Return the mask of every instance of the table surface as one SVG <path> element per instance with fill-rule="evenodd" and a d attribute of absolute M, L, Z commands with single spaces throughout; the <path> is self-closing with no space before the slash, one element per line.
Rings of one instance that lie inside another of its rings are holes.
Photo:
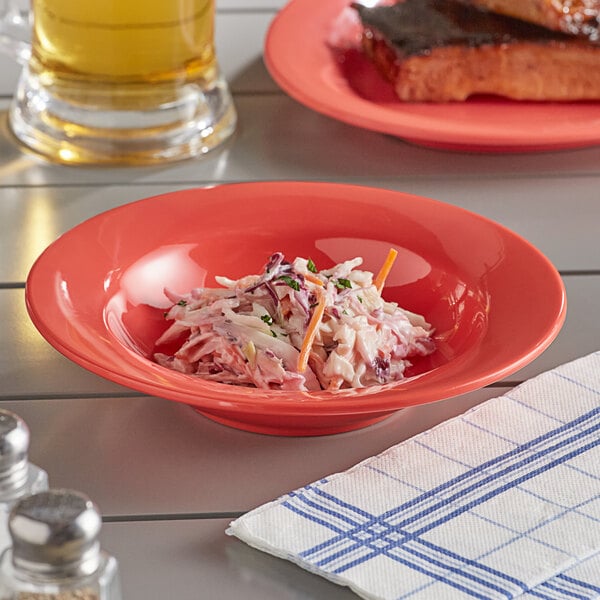
<path fill-rule="evenodd" d="M 351 593 L 295 566 L 252 549 L 223 533 L 231 519 L 284 493 L 352 465 L 508 389 L 527 378 L 599 348 L 600 324 L 597 313 L 600 290 L 600 147 L 535 154 L 470 154 L 424 149 L 391 137 L 356 128 L 316 113 L 288 97 L 270 77 L 262 59 L 265 32 L 285 0 L 217 0 L 217 55 L 233 92 L 241 122 L 232 142 L 204 158 L 150 168 L 76 168 L 47 164 L 19 151 L 6 133 L 5 117 L 20 69 L 7 58 L 0 57 L 0 104 L 4 123 L 0 138 L 0 330 L 0 405 L 21 415 L 32 429 L 30 459 L 48 471 L 52 486 L 82 490 L 98 503 L 104 518 L 101 543 L 120 561 L 124 599 L 192 598 L 264 600 L 357 598 Z M 183 404 L 137 393 L 98 377 L 64 358 L 39 335 L 24 310 L 24 283 L 31 264 L 48 244 L 81 221 L 112 207 L 167 191 L 233 181 L 290 180 L 349 182 L 409 192 L 455 204 L 495 220 L 527 238 L 553 261 L 565 281 L 569 306 L 566 322 L 556 341 L 535 361 L 505 380 L 464 396 L 405 410 L 370 428 L 333 436 L 306 438 L 264 436 L 228 428 L 202 417 Z"/>

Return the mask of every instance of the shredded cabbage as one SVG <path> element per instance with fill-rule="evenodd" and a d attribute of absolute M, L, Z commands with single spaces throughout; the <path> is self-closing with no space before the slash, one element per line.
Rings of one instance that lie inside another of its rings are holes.
<path fill-rule="evenodd" d="M 174 303 L 164 316 L 172 323 L 156 342 L 157 349 L 169 344 L 175 346 L 175 351 L 154 353 L 154 359 L 162 366 L 213 381 L 268 389 L 291 390 L 313 390 L 355 388 L 383 384 L 403 379 L 411 357 L 429 355 L 435 350 L 432 327 L 424 318 L 383 299 L 373 283 L 373 273 L 359 269 L 363 260 L 358 257 L 319 271 L 311 260 L 299 257 L 292 262 L 286 261 L 283 253 L 277 252 L 270 257 L 261 274 L 249 275 L 237 280 L 221 277 L 215 278 L 222 288 L 197 288 L 182 296 L 167 289 L 164 294 Z M 307 340 L 307 330 L 318 302 L 324 302 L 324 311 L 311 340 Z M 308 351 L 308 366 L 304 369 L 299 366 L 300 353 Z"/>

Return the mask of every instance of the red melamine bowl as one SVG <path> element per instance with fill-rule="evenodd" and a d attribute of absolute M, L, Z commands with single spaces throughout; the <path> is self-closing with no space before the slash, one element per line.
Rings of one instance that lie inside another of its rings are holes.
<path fill-rule="evenodd" d="M 508 376 L 538 356 L 555 338 L 564 322 L 566 307 L 565 290 L 559 275 L 548 259 L 524 239 L 488 219 L 449 204 L 404 193 L 358 186 L 321 183 L 270 182 L 234 184 L 170 193 L 127 204 L 87 220 L 60 237 L 43 252 L 30 271 L 26 286 L 26 303 L 32 321 L 49 343 L 76 363 L 108 379 L 146 393 L 189 404 L 213 420 L 246 430 L 283 435 L 314 435 L 335 433 L 360 428 L 382 419 L 400 409 L 462 394 Z M 169 303 L 163 292 L 165 286 L 183 294 L 195 286 L 215 286 L 215 274 L 235 278 L 260 271 L 271 253 L 281 250 L 290 258 L 309 255 L 321 268 L 361 255 L 364 259 L 363 268 L 377 272 L 391 246 L 399 253 L 384 290 L 384 297 L 423 315 L 435 326 L 437 349 L 433 355 L 415 362 L 406 381 L 363 389 L 315 392 L 285 392 L 219 384 L 165 369 L 152 361 L 154 342 L 167 325 L 162 314 Z"/>

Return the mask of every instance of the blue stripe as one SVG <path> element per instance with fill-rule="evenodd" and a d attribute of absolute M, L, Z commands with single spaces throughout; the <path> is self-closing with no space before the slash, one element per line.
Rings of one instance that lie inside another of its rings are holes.
<path fill-rule="evenodd" d="M 463 563 L 490 574 L 495 575 L 517 585 L 519 587 L 524 591 L 528 590 L 527 586 L 517 579 L 484 564 L 479 563 L 476 559 L 469 559 L 449 550 L 445 549 L 425 540 L 421 539 L 417 542 L 422 545 L 435 550 L 445 555 Z"/>
<path fill-rule="evenodd" d="M 311 521 L 329 529 L 337 533 L 341 534 L 345 534 L 345 531 L 335 526 L 326 520 L 317 518 L 310 514 L 303 511 L 293 504 L 287 501 L 283 501 L 282 505 L 293 512 Z M 305 554 L 303 551 L 300 555 L 301 556 Z"/>
<path fill-rule="evenodd" d="M 414 522 L 431 513 L 438 510 L 471 492 L 480 488 L 484 485 L 500 478 L 531 464 L 539 459 L 547 458 L 548 454 L 575 442 L 600 430 L 600 424 L 596 424 L 583 432 L 579 432 L 569 438 L 541 451 L 532 454 L 494 474 L 486 476 L 482 479 L 456 492 L 451 496 L 401 522 L 397 525 L 403 527 Z M 468 507 L 473 507 L 497 495 L 574 457 L 600 444 L 600 439 L 596 439 L 591 442 L 526 474 L 491 491 L 466 505 Z M 390 510 L 383 514 L 383 518 L 387 519 L 400 513 L 415 502 L 411 501 L 403 505 Z M 450 514 L 454 516 L 462 513 L 466 508 L 462 507 Z M 476 467 L 472 472 L 481 473 L 480 467 Z M 442 523 L 445 519 L 439 519 L 436 524 Z M 421 531 L 431 529 L 430 525 Z M 443 485 L 435 489 L 448 487 Z M 423 495 L 429 497 L 429 493 Z M 563 427 L 560 428 L 562 434 Z"/>
<path fill-rule="evenodd" d="M 419 535 L 434 528 L 447 521 L 483 503 L 496 496 L 525 482 L 575 457 L 600 444 L 600 437 L 590 442 L 584 446 L 576 449 L 532 471 L 527 472 L 519 477 L 496 488 L 449 513 L 443 517 L 414 532 L 413 535 Z M 600 425 L 593 427 L 593 432 L 600 430 Z M 486 481 L 476 486 L 470 486 L 473 488 L 480 488 Z M 463 494 L 458 494 L 451 500 L 460 498 Z M 441 503 L 441 507 L 447 505 L 450 500 Z M 505 471 L 509 473 L 515 469 L 512 468 Z M 413 522 L 416 518 L 413 518 L 408 521 Z M 401 528 L 407 521 L 400 524 Z M 426 512 L 418 516 L 425 516 Z"/>
<path fill-rule="evenodd" d="M 459 507 L 450 513 L 412 533 L 404 532 L 403 528 L 442 509 L 470 492 L 478 490 L 485 485 L 522 468 L 539 459 L 548 458 L 547 454 L 579 440 L 585 436 L 595 432 L 600 429 L 600 423 L 583 432 L 579 432 L 567 439 L 560 442 L 549 448 L 527 456 L 522 460 L 507 467 L 495 474 L 489 475 L 465 488 L 456 492 L 451 496 L 401 522 L 393 524 L 395 529 L 404 534 L 415 536 L 420 535 L 488 500 L 495 496 L 508 490 L 600 444 L 600 439 L 596 439 L 584 446 L 576 449 L 542 466 L 500 486 Z M 388 519 L 403 512 L 408 508 L 418 504 L 420 499 L 429 499 L 433 491 L 447 488 L 449 484 L 443 484 L 433 490 L 384 513 L 378 517 L 374 518 L 363 511 L 329 494 L 318 488 L 310 488 L 313 492 L 349 510 L 353 510 L 365 517 L 370 519 L 362 528 L 378 523 L 385 523 L 390 526 Z M 324 509 L 320 505 L 312 503 L 313 507 L 340 518 L 344 518 L 329 509 Z M 306 555 L 313 550 L 326 546 L 329 542 L 324 542 L 318 546 L 302 553 Z M 480 473 L 481 469 L 479 466 L 466 473 Z M 561 426 L 557 431 L 563 432 L 566 426 Z M 465 479 L 462 475 L 455 479 Z M 543 435 L 546 440 L 550 435 Z M 599 411 L 591 411 L 596 415 Z M 302 500 L 308 502 L 303 495 Z"/>
<path fill-rule="evenodd" d="M 318 511 L 338 519 L 352 527 L 348 532 L 295 506 L 292 498 L 284 503 L 287 508 L 310 520 L 326 527 L 338 534 L 331 539 L 301 553 L 305 558 L 344 541 L 355 542 L 351 545 L 320 560 L 317 564 L 324 565 L 362 549 L 366 553 L 336 568 L 334 572 L 339 573 L 382 554 L 416 568 L 405 560 L 390 554 L 390 549 L 417 552 L 406 547 L 406 540 L 411 539 L 422 545 L 427 545 L 418 536 L 488 500 L 600 444 L 600 439 L 596 439 L 517 477 L 494 488 L 413 532 L 403 531 L 404 527 L 445 508 L 454 501 L 497 480 L 548 458 L 548 453 L 566 450 L 565 446 L 572 445 L 600 429 L 600 424 L 596 424 L 563 439 L 546 448 L 529 453 L 533 449 L 553 440 L 596 417 L 600 412 L 598 408 L 564 425 L 478 466 L 407 502 L 376 517 L 317 488 L 307 486 L 308 491 L 366 520 L 363 524 L 329 506 L 325 506 L 308 498 L 305 493 L 296 494 L 295 499 Z M 472 479 L 478 475 L 485 475 L 482 479 L 471 484 L 461 490 L 456 491 L 449 497 L 399 523 L 390 524 L 387 520 L 432 498 L 435 494 Z M 372 542 L 384 536 L 371 536 L 370 540 L 358 540 L 354 535 L 378 524 L 385 528 L 385 532 L 394 531 L 404 538 L 389 542 L 386 547 L 373 548 Z M 494 584 L 441 562 L 433 557 L 420 553 L 420 557 L 472 580 L 507 594 Z M 439 554 L 443 553 L 472 567 L 486 570 L 484 566 L 431 545 L 427 548 Z M 491 467 L 499 467 L 510 459 L 519 458 L 518 462 L 503 467 L 498 472 L 490 475 L 484 472 Z M 491 571 L 487 572 L 510 581 L 525 590 L 526 585 L 504 574 Z M 440 574 L 427 573 L 439 580 Z M 449 583 L 446 577 L 444 583 Z"/>
<path fill-rule="evenodd" d="M 538 544 L 545 547 L 564 554 L 571 558 L 573 557 L 562 548 L 547 543 L 535 537 L 531 537 L 538 529 L 542 529 L 554 521 L 564 518 L 564 516 L 570 513 L 579 515 L 591 521 L 598 522 L 598 520 L 590 517 L 584 513 L 579 512 L 578 508 L 586 505 L 596 500 L 596 497 L 583 502 L 573 508 L 558 514 L 551 518 L 541 522 L 534 526 L 518 534 L 512 539 L 500 545 L 491 551 L 479 556 L 478 559 L 484 558 L 491 553 L 511 545 L 520 539 L 527 538 L 533 539 Z"/>
<path fill-rule="evenodd" d="M 354 527 L 359 527 L 363 524 L 360 521 L 354 520 L 339 512 L 312 501 L 303 493 L 297 493 L 298 498 L 301 498 L 302 502 L 307 505 L 346 523 Z M 345 508 L 351 509 L 355 512 L 359 513 L 362 517 L 370 519 L 373 516 L 368 513 L 361 513 L 358 508 L 344 503 L 339 500 L 336 503 Z M 305 489 L 316 493 L 320 492 L 319 488 L 315 488 L 307 485 Z"/>
<path fill-rule="evenodd" d="M 555 597 L 568 600 L 572 599 L 579 600 L 590 600 L 590 595 L 583 595 L 575 593 L 573 590 L 567 589 L 561 586 L 551 583 L 554 580 L 551 580 L 540 584 L 539 588 L 546 590 L 551 590 L 556 592 L 561 596 L 555 595 Z"/>
<path fill-rule="evenodd" d="M 323 567 L 339 558 L 346 556 L 350 553 L 359 551 L 367 548 L 372 551 L 368 554 L 357 558 L 333 570 L 337 574 L 382 553 L 391 558 L 398 560 L 397 556 L 390 554 L 390 551 L 402 546 L 408 536 L 406 532 L 400 531 L 395 527 L 391 527 L 384 523 L 380 523 L 386 532 L 392 531 L 401 535 L 402 539 L 389 542 L 386 548 L 373 547 L 370 543 L 358 540 L 350 534 L 354 532 L 344 532 L 332 526 L 329 522 L 318 520 L 323 524 L 341 534 L 336 540 L 336 544 L 345 541 L 355 541 L 354 545 L 350 548 L 347 547 L 332 553 L 323 559 L 314 562 L 315 566 Z M 528 588 L 523 583 L 503 573 L 464 557 L 426 541 L 417 539 L 416 542 L 433 551 L 451 558 L 512 583 L 524 590 Z M 299 554 L 304 559 L 310 555 L 314 556 L 321 550 L 332 545 L 332 539 Z M 453 570 L 472 580 L 489 586 L 495 588 L 494 584 L 484 582 L 475 575 L 471 575 L 449 567 L 446 563 L 437 562 L 430 557 L 431 562 L 441 565 L 445 564 L 449 570 Z M 351 509 L 356 508 L 318 489 L 310 490 L 332 501 Z M 303 516 L 314 521 L 313 516 L 299 509 L 295 506 L 291 506 L 286 502 L 286 507 Z M 369 524 L 379 524 L 381 519 L 367 513 L 363 510 L 357 509 L 365 517 L 369 517 Z M 297 498 L 301 497 L 313 507 L 318 505 L 298 493 Z M 371 540 L 381 539 L 381 537 L 371 537 Z M 358 531 L 365 531 L 364 526 Z"/>
<path fill-rule="evenodd" d="M 545 417 L 559 422 L 563 422 L 554 414 L 549 413 L 542 410 L 541 409 L 513 396 L 511 392 L 503 395 L 503 397 L 509 399 L 514 402 Z M 554 376 L 569 382 L 587 391 L 591 392 L 595 395 L 600 395 L 600 390 L 589 386 L 556 370 L 547 373 L 548 376 Z M 514 389 L 514 391 L 518 391 L 520 386 Z"/>
<path fill-rule="evenodd" d="M 533 597 L 539 598 L 542 600 L 557 600 L 555 593 L 551 596 L 547 596 L 549 595 L 543 593 L 539 588 L 541 586 L 536 586 L 538 587 L 534 588 L 528 592 L 528 595 L 535 596 Z"/>
<path fill-rule="evenodd" d="M 485 580 L 479 577 L 475 574 L 466 572 L 461 568 L 450 565 L 446 562 L 432 559 L 431 556 L 424 554 L 409 546 L 404 546 L 402 549 L 437 566 L 441 567 L 464 578 L 500 593 L 508 598 L 512 598 L 516 591 L 508 591 L 505 587 L 503 588 L 489 580 Z M 513 583 L 523 591 L 527 591 L 527 586 L 515 579 L 507 576 L 506 574 L 480 564 L 473 560 L 455 555 L 451 557 L 463 563 L 485 572 L 499 577 Z M 453 553 L 445 551 L 434 545 L 425 543 L 422 539 L 417 541 L 430 549 L 438 549 L 442 555 L 451 556 Z"/>
<path fill-rule="evenodd" d="M 504 470 L 492 475 L 483 472 L 520 455 L 527 455 L 517 464 L 520 468 L 535 458 L 542 457 L 550 450 L 538 451 L 534 456 L 528 453 L 534 447 L 550 440 L 590 419 L 598 416 L 600 407 L 582 416 L 571 422 L 553 430 L 506 453 L 479 465 L 448 481 L 424 493 L 389 511 L 382 516 L 387 518 L 406 511 L 421 504 L 428 500 L 438 500 L 434 497 L 469 479 L 474 479 L 476 475 L 486 475 L 485 482 L 488 482 L 515 469 L 515 467 L 504 467 Z M 421 516 L 444 506 L 447 502 L 441 501 L 433 508 L 429 508 L 422 512 Z M 454 493 L 453 499 L 463 496 L 465 489 L 461 489 Z M 473 490 L 482 485 L 476 482 L 466 489 Z M 553 450 L 566 443 L 562 442 L 549 449 Z M 578 434 L 567 441 L 571 442 L 582 434 Z"/>
<path fill-rule="evenodd" d="M 353 546 L 349 548 L 347 547 L 339 551 L 332 554 L 328 557 L 316 563 L 320 566 L 322 566 L 354 551 L 361 547 L 365 547 L 365 542 L 357 540 L 353 536 L 352 538 L 355 542 Z M 352 532 L 339 532 L 343 537 L 324 543 L 308 551 L 302 553 L 305 557 L 328 546 L 331 547 L 332 541 L 339 542 L 343 540 L 343 539 L 348 540 L 349 536 Z M 403 534 L 404 537 L 414 539 L 417 534 L 408 534 L 408 532 L 398 530 L 398 525 L 394 529 L 399 533 Z M 387 555 L 387 548 L 373 548 L 372 555 L 380 554 L 385 552 Z M 369 524 L 371 525 L 381 523 L 383 527 L 387 527 L 380 518 L 372 518 Z M 514 483 L 515 485 L 530 477 L 535 475 L 535 473 L 530 473 L 522 477 Z M 476 502 L 472 502 L 460 511 L 454 511 L 454 516 L 460 512 L 462 513 Z M 421 533 L 436 526 L 436 523 L 432 523 L 427 528 L 423 528 L 417 533 Z M 405 542 L 403 540 L 398 540 L 395 545 L 399 545 Z M 318 490 L 314 490 L 324 495 L 330 496 Z M 490 492 L 486 496 L 490 497 L 494 494 Z M 565 460 L 571 456 L 566 456 L 561 460 Z M 328 498 L 335 500 L 334 496 Z M 554 463 L 559 463 L 557 459 Z M 360 528 L 364 531 L 365 527 Z M 354 560 L 351 564 L 355 564 Z"/>
<path fill-rule="evenodd" d="M 558 377 L 581 388 L 591 392 L 596 395 L 600 395 L 600 390 L 591 387 L 569 376 L 565 375 L 559 371 L 551 371 L 550 374 Z"/>
<path fill-rule="evenodd" d="M 548 523 L 560 518 L 565 514 L 569 512 L 580 515 L 593 522 L 600 523 L 600 518 L 592 516 L 584 512 L 580 512 L 580 508 L 600 498 L 600 496 L 594 496 L 579 504 L 573 507 L 569 507 L 555 501 L 551 501 L 544 497 L 530 490 L 521 488 L 520 491 L 549 505 L 562 509 L 562 512 L 558 513 L 550 519 L 539 523 L 528 530 L 522 532 L 507 525 L 507 524 L 495 522 L 492 518 L 476 513 L 471 513 L 474 517 L 480 520 L 512 533 L 515 535 L 515 539 L 525 537 Z M 391 479 L 402 483 L 422 493 L 424 489 L 411 484 L 410 485 L 403 481 L 378 468 L 366 464 L 366 468 Z M 430 450 L 464 467 L 471 466 L 458 460 L 444 455 L 424 444 L 419 443 L 422 447 Z M 566 467 L 587 476 L 591 479 L 600 480 L 600 477 L 594 475 L 568 464 Z M 541 545 L 553 550 L 563 552 L 563 549 L 542 540 L 535 540 Z"/>
<path fill-rule="evenodd" d="M 556 576 L 558 578 L 575 585 L 579 587 L 591 590 L 600 594 L 600 587 L 597 586 L 584 581 L 573 578 L 565 574 L 560 574 Z"/>
<path fill-rule="evenodd" d="M 408 560 L 408 559 L 398 556 L 391 555 L 390 558 L 422 574 L 426 575 L 439 582 L 444 583 L 473 597 L 482 600 L 489 600 L 489 595 L 483 595 L 461 584 L 442 575 L 425 568 L 418 564 Z M 368 557 L 369 559 L 376 555 L 374 554 Z M 507 595 L 507 598 L 512 598 L 512 595 Z"/>
<path fill-rule="evenodd" d="M 330 554 L 324 558 L 314 562 L 315 565 L 323 568 L 337 559 L 368 548 L 371 552 L 360 556 L 336 568 L 331 572 L 340 573 L 378 555 L 383 554 L 390 558 L 404 562 L 390 551 L 399 548 L 413 553 L 417 551 L 403 547 L 408 538 L 437 553 L 446 556 L 513 584 L 525 591 L 529 588 L 520 581 L 490 567 L 485 566 L 424 540 L 415 539 L 411 534 L 400 530 L 396 526 L 392 527 L 381 521 L 381 518 L 371 515 L 360 509 L 361 515 L 370 517 L 369 525 L 381 524 L 386 532 L 392 531 L 399 534 L 403 538 L 388 543 L 387 547 L 372 547 L 372 540 L 382 539 L 380 537 L 372 537 L 370 542 L 358 540 L 353 536 L 357 531 L 338 532 L 340 535 L 299 554 L 303 558 L 314 557 L 321 550 L 333 545 L 334 539 L 336 544 L 345 541 L 352 541 L 356 542 L 350 547 L 346 547 Z M 466 572 L 430 557 L 429 561 L 434 564 L 445 566 L 447 570 L 455 572 L 472 581 L 489 587 L 505 593 L 501 588 L 490 582 L 486 582 L 475 575 Z M 319 489 L 312 489 L 312 491 L 328 499 L 349 508 L 355 508 Z M 301 514 L 310 520 L 314 520 L 312 516 L 299 510 L 297 507 L 293 507 L 294 512 Z M 315 506 L 314 502 L 308 501 L 304 495 L 298 495 L 297 497 L 309 502 L 311 506 Z M 366 527 L 362 526 L 359 531 L 365 531 Z M 434 573 L 427 573 L 433 577 Z M 512 597 L 511 593 L 508 597 Z"/>
<path fill-rule="evenodd" d="M 561 509 L 562 510 L 550 519 L 541 522 L 527 530 L 521 532 L 505 524 L 497 523 L 492 519 L 477 513 L 471 513 L 478 519 L 515 534 L 514 539 L 498 547 L 496 550 L 502 548 L 518 539 L 526 537 L 540 528 L 555 520 L 562 518 L 565 514 L 569 513 L 578 514 L 595 523 L 600 523 L 600 518 L 598 518 L 582 512 L 579 509 L 600 498 L 600 496 L 595 496 L 573 506 L 567 506 L 554 500 L 550 500 L 539 494 L 531 490 L 521 488 L 520 491 L 547 504 Z M 470 465 L 455 458 L 447 456 L 440 451 L 425 444 L 419 441 L 415 440 L 416 444 L 432 452 L 433 453 L 464 467 L 470 467 Z M 592 480 L 599 481 L 600 477 L 567 463 L 566 467 L 573 471 L 584 475 Z M 539 539 L 535 539 L 538 543 L 550 549 L 564 553 L 564 549 Z M 367 465 L 367 468 L 394 480 L 405 484 L 405 482 L 394 477 L 382 470 Z M 422 492 L 424 488 L 418 488 L 415 486 L 409 486 Z"/>

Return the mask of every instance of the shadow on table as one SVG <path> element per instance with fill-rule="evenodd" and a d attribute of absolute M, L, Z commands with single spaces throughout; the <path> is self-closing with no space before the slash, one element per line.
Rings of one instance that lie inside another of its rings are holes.
<path fill-rule="evenodd" d="M 355 594 L 347 588 L 334 584 L 319 576 L 309 572 L 292 563 L 250 547 L 237 540 L 233 540 L 226 545 L 225 552 L 230 565 L 250 586 L 262 588 L 269 592 L 268 597 L 276 597 L 282 600 L 307 600 L 327 598 L 329 600 L 350 600 L 358 598 Z"/>

